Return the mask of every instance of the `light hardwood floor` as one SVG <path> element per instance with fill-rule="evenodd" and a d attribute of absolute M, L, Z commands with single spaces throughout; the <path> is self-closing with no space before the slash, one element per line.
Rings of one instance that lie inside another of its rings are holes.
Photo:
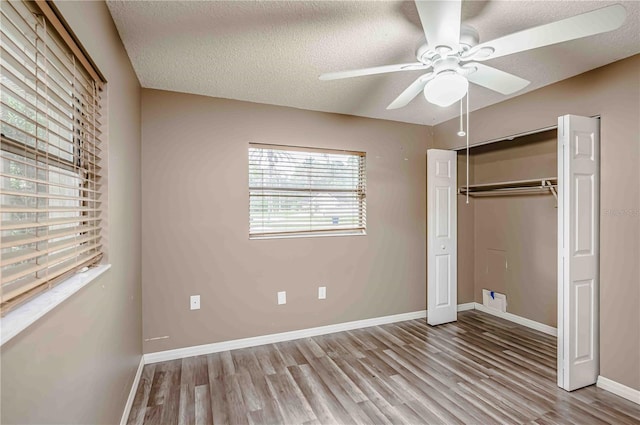
<path fill-rule="evenodd" d="M 594 386 L 568 393 L 556 387 L 556 343 L 555 338 L 477 311 L 460 312 L 457 323 L 431 327 L 422 319 L 304 339 L 153 364 L 145 366 L 129 419 L 128 424 L 335 424 L 541 424 L 640 424 L 640 407 Z"/>

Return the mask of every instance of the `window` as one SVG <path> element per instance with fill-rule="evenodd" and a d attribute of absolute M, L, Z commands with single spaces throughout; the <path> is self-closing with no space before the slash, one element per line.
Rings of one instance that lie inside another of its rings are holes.
<path fill-rule="evenodd" d="M 321 149 L 251 144 L 249 148 L 249 233 L 251 238 L 299 235 L 311 235 L 364 234 L 366 227 L 366 158 L 364 153 Z"/>
<path fill-rule="evenodd" d="M 95 78 L 96 71 L 85 66 L 87 59 L 71 52 L 78 52 L 78 45 L 69 45 L 70 34 L 57 32 L 54 28 L 63 29 L 59 20 L 52 20 L 54 12 L 47 3 L 38 6 L 35 2 L 1 2 L 2 27 L 1 31 L 0 118 L 1 135 L 0 164 L 1 310 L 3 314 L 84 267 L 96 264 L 101 260 L 101 168 L 100 117 L 101 82 Z"/>

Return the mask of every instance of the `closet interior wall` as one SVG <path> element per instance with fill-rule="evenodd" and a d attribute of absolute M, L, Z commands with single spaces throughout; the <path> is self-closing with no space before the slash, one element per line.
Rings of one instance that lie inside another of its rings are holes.
<path fill-rule="evenodd" d="M 473 300 L 482 304 L 482 290 L 486 289 L 505 294 L 507 298 L 507 312 L 555 327 L 557 322 L 557 200 L 549 194 L 526 194 L 480 197 L 469 197 L 469 205 L 463 195 L 458 195 L 459 268 L 460 292 L 465 293 L 473 287 Z M 553 177 L 557 176 L 557 132 L 554 130 L 477 147 L 470 150 L 470 184 L 477 184 Z M 463 149 L 458 154 L 458 184 L 462 186 L 466 183 L 465 154 Z M 470 279 L 474 285 L 467 284 Z"/>

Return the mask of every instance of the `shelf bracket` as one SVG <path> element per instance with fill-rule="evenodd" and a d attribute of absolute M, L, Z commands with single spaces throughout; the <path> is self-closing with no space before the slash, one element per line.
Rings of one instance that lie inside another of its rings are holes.
<path fill-rule="evenodd" d="M 558 201 L 558 196 L 556 190 L 551 183 L 551 182 L 544 180 L 543 182 L 543 186 L 546 187 L 548 187 L 552 195 L 555 197 L 556 201 Z"/>

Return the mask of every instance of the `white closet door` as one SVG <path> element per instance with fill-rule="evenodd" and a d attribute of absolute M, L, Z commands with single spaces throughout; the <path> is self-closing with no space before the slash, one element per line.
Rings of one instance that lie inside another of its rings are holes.
<path fill-rule="evenodd" d="M 457 205 L 456 194 L 457 188 L 456 151 L 430 149 L 427 153 L 427 205 L 428 239 L 427 261 L 428 273 L 427 291 L 428 305 L 428 324 L 435 325 L 451 322 L 457 320 Z"/>
<path fill-rule="evenodd" d="M 559 257 L 558 278 L 558 303 L 559 307 L 558 326 L 558 384 L 561 388 L 570 391 L 595 383 L 599 372 L 599 314 L 598 310 L 599 288 L 599 136 L 599 119 L 568 115 L 559 117 L 558 132 L 558 173 L 559 189 L 558 216 L 559 224 L 558 241 Z"/>

